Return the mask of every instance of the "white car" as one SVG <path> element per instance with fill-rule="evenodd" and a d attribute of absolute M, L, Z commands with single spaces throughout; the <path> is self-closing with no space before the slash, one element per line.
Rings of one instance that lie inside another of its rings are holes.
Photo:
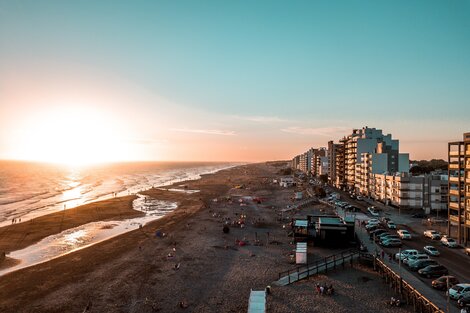
<path fill-rule="evenodd" d="M 401 253 L 396 253 L 396 259 L 401 259 L 402 261 L 406 258 L 410 257 L 410 256 L 419 254 L 419 251 L 414 249 L 409 249 L 401 251 Z"/>
<path fill-rule="evenodd" d="M 403 263 L 409 265 L 419 260 L 425 260 L 430 259 L 428 255 L 424 254 L 415 254 L 417 255 L 412 255 L 407 258 L 406 257 L 403 261 Z"/>
<path fill-rule="evenodd" d="M 433 246 L 425 246 L 423 249 L 426 254 L 433 256 L 439 256 L 440 254 L 440 252 Z"/>
<path fill-rule="evenodd" d="M 391 221 L 388 221 L 387 223 L 387 227 L 390 229 L 395 229 L 397 228 L 395 223 Z"/>
<path fill-rule="evenodd" d="M 379 214 L 375 209 L 375 207 L 371 206 L 373 207 L 368 207 L 368 209 L 367 209 L 370 214 L 375 217 L 378 217 L 379 215 Z"/>
<path fill-rule="evenodd" d="M 456 248 L 458 245 L 456 241 L 452 238 L 445 236 L 443 238 L 442 236 L 441 243 L 444 245 L 450 248 Z"/>
<path fill-rule="evenodd" d="M 358 196 L 355 198 L 359 201 L 362 201 L 363 199 L 363 197 L 362 196 Z"/>
<path fill-rule="evenodd" d="M 468 283 L 462 283 L 464 284 L 459 284 L 455 285 L 449 289 L 448 294 L 449 292 L 449 297 L 456 300 L 460 299 L 463 295 L 464 293 L 469 292 L 470 292 L 470 284 Z"/>
<path fill-rule="evenodd" d="M 410 233 L 406 230 L 398 230 L 397 233 L 401 239 L 411 239 L 412 237 Z"/>
<path fill-rule="evenodd" d="M 424 236 L 431 239 L 436 240 L 442 239 L 441 238 L 441 233 L 435 230 L 427 230 L 425 231 L 424 232 Z"/>

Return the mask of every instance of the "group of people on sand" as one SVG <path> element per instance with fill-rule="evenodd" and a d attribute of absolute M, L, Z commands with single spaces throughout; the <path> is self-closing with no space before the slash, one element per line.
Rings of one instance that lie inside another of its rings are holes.
<path fill-rule="evenodd" d="M 332 284 L 331 283 L 328 287 L 326 284 L 322 285 L 321 285 L 317 283 L 316 286 L 316 293 L 319 295 L 333 295 L 334 293 L 334 289 Z"/>

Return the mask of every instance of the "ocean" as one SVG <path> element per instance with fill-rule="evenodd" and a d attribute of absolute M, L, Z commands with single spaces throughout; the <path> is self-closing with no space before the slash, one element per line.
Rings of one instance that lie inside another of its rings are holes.
<path fill-rule="evenodd" d="M 0 226 L 4 226 L 12 223 L 14 219 L 24 221 L 43 215 L 65 209 L 71 208 L 94 201 L 120 196 L 131 194 L 154 187 L 162 186 L 189 179 L 197 179 L 202 174 L 211 173 L 235 165 L 231 163 L 157 162 L 142 162 L 106 164 L 90 166 L 74 167 L 41 163 L 14 161 L 0 161 Z"/>

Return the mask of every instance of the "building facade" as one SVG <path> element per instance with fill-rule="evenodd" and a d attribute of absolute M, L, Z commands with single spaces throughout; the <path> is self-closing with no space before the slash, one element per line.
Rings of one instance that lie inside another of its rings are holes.
<path fill-rule="evenodd" d="M 448 188 L 448 205 L 449 209 L 448 218 L 448 234 L 456 237 L 458 242 L 467 245 L 470 241 L 470 133 L 463 133 L 463 141 L 451 142 L 448 145 L 448 173 L 449 177 Z"/>
<path fill-rule="evenodd" d="M 371 197 L 378 201 L 385 203 L 385 204 L 406 209 L 423 209 L 427 214 L 432 213 L 445 218 L 447 214 L 448 175 L 431 174 L 418 176 L 412 176 L 406 172 L 393 175 L 379 174 L 373 174 L 371 182 Z"/>

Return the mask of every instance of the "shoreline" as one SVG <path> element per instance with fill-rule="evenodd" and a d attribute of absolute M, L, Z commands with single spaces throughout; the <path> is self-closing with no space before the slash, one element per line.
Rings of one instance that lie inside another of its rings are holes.
<path fill-rule="evenodd" d="M 6 226 L 0 228 L 0 251 L 7 253 L 25 248 L 36 243 L 49 236 L 57 234 L 65 230 L 83 225 L 91 222 L 131 218 L 145 215 L 145 213 L 134 210 L 132 204 L 137 197 L 133 195 L 104 200 L 87 204 L 73 208 L 64 210 L 60 212 L 52 213 L 19 223 Z"/>

